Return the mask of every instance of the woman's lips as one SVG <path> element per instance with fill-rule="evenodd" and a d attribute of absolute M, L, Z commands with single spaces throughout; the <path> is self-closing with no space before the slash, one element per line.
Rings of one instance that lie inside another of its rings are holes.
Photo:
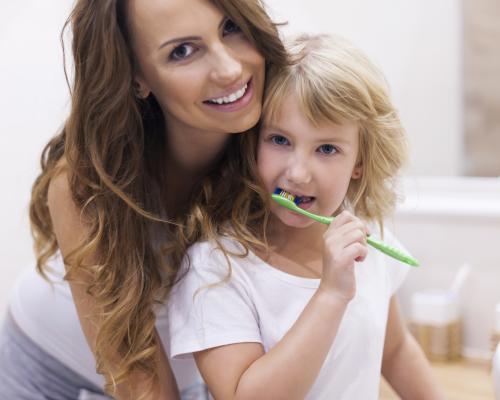
<path fill-rule="evenodd" d="M 253 79 L 250 79 L 247 84 L 248 86 L 244 95 L 239 99 L 231 103 L 223 104 L 217 104 L 205 101 L 204 100 L 203 104 L 215 110 L 222 112 L 232 112 L 240 110 L 247 106 L 251 102 L 253 95 Z"/>

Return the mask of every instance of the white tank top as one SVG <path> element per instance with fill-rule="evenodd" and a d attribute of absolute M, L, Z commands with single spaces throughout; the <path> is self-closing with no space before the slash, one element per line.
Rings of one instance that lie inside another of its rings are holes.
<path fill-rule="evenodd" d="M 60 256 L 56 256 L 49 264 L 52 270 L 49 275 L 53 285 L 44 280 L 36 271 L 34 267 L 25 272 L 16 283 L 10 303 L 10 311 L 15 321 L 25 334 L 46 352 L 99 387 L 103 387 L 104 381 L 103 377 L 95 372 L 95 361 L 81 329 L 76 310 L 68 283 L 62 279 L 64 272 L 64 265 Z M 193 360 L 171 360 L 171 365 L 181 391 L 203 381 Z M 156 327 L 166 352 L 170 348 L 168 337 L 168 323 L 165 306 L 157 314 Z"/>

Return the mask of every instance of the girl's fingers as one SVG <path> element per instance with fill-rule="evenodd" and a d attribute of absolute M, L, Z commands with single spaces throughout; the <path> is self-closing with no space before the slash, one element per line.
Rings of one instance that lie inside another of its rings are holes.
<path fill-rule="evenodd" d="M 335 218 L 332 222 L 331 226 L 335 227 L 339 227 L 355 219 L 356 217 L 348 211 L 344 210 L 338 215 Z"/>
<path fill-rule="evenodd" d="M 344 211 L 337 216 L 336 216 L 330 225 L 327 232 L 330 231 L 346 229 L 346 230 L 352 227 L 356 226 L 363 230 L 367 234 L 369 234 L 369 229 L 367 225 L 361 220 L 357 217 L 347 211 Z"/>
<path fill-rule="evenodd" d="M 324 238 L 326 243 L 331 243 L 335 242 L 343 247 L 357 241 L 361 243 L 366 243 L 366 226 L 363 222 L 357 219 L 347 222 L 343 225 L 338 227 L 333 227 L 325 232 Z"/>
<path fill-rule="evenodd" d="M 366 236 L 363 230 L 356 228 L 348 231 L 344 233 L 335 234 L 330 236 L 325 237 L 325 246 L 331 249 L 335 249 L 340 250 L 347 247 L 352 244 L 357 243 L 361 244 L 366 245 Z"/>
<path fill-rule="evenodd" d="M 346 253 L 346 256 L 353 259 L 358 262 L 364 261 L 368 253 L 368 251 L 367 246 L 362 244 L 358 242 L 356 242 L 351 245 L 345 249 Z"/>

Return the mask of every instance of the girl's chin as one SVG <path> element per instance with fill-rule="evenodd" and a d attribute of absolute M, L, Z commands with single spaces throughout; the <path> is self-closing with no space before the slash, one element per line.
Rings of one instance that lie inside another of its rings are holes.
<path fill-rule="evenodd" d="M 285 210 L 280 210 L 280 212 L 275 214 L 275 215 L 284 226 L 295 228 L 306 228 L 310 226 L 316 222 L 309 218 L 291 211 Z"/>

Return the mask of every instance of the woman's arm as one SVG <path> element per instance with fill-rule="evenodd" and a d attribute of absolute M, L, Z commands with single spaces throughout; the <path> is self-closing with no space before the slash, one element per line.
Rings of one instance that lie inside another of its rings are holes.
<path fill-rule="evenodd" d="M 414 399 L 431 400 L 445 398 L 432 374 L 431 368 L 423 352 L 415 340 L 406 327 L 401 317 L 397 300 L 394 295 L 390 300 L 390 304 L 382 365 L 382 373 L 385 378 L 398 394 L 401 398 L 410 400 Z"/>
<path fill-rule="evenodd" d="M 53 227 L 61 254 L 65 256 L 78 247 L 85 237 L 87 228 L 80 215 L 80 211 L 72 199 L 67 173 L 63 172 L 53 178 L 49 186 L 48 197 L 48 203 Z M 87 294 L 87 289 L 90 283 L 87 275 L 80 273 L 70 283 L 72 293 L 83 332 L 92 351 L 94 351 L 97 331 L 95 319 L 91 317 L 95 312 L 95 304 L 93 298 Z M 161 347 L 157 355 L 159 366 L 159 384 L 150 398 L 155 400 L 162 399 L 178 399 L 179 397 L 175 379 L 164 351 Z M 116 398 L 121 400 L 130 399 L 136 399 L 145 392 L 144 385 L 145 377 L 136 372 L 131 378 L 128 383 L 117 387 Z M 89 258 L 86 262 L 91 263 L 96 260 Z M 158 338 L 158 343 L 162 342 Z"/>

